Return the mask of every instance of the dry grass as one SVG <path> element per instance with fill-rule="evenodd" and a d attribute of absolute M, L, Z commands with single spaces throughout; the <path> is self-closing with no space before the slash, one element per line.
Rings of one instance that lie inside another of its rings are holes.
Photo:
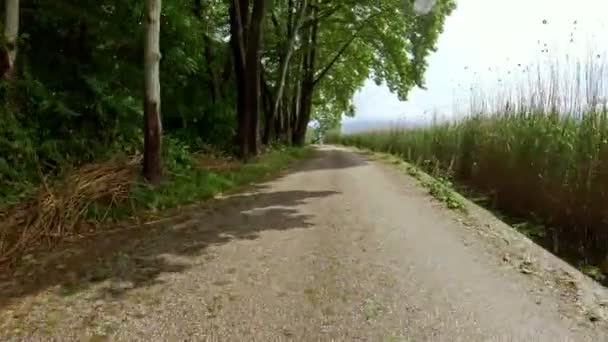
<path fill-rule="evenodd" d="M 65 238 L 86 233 L 83 229 L 90 230 L 94 227 L 81 224 L 89 207 L 93 203 L 104 203 L 109 208 L 124 201 L 128 198 L 130 188 L 137 178 L 141 158 L 137 157 L 130 159 L 113 159 L 103 162 L 86 165 L 67 177 L 53 184 L 44 183 L 35 197 L 28 201 L 8 209 L 0 218 L 0 264 L 11 262 L 24 251 L 41 244 L 51 245 Z"/>
<path fill-rule="evenodd" d="M 215 152 L 215 153 L 200 152 L 194 154 L 193 158 L 197 161 L 199 166 L 213 172 L 228 172 L 233 171 L 239 168 L 242 164 L 240 161 L 231 156 Z"/>
<path fill-rule="evenodd" d="M 162 217 L 167 209 L 179 207 L 211 198 L 219 193 L 260 180 L 283 169 L 291 163 L 310 154 L 308 149 L 290 148 L 269 151 L 250 163 L 245 164 L 225 154 L 208 148 L 195 153 L 179 151 L 180 162 L 172 156 L 167 157 L 167 180 L 157 187 L 152 188 L 139 181 L 141 157 L 119 158 L 86 165 L 49 184 L 45 182 L 41 185 L 36 195 L 29 200 L 0 212 L 0 268 L 16 266 L 21 256 L 40 246 L 52 247 L 63 241 L 73 238 L 88 237 L 102 232 L 107 234 L 107 229 L 117 230 L 116 223 L 130 218 L 135 219 L 134 227 Z"/>

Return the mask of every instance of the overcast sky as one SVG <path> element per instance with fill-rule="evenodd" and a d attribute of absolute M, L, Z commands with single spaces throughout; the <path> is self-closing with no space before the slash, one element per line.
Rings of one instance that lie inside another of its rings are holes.
<path fill-rule="evenodd" d="M 491 89 L 512 81 L 526 65 L 535 64 L 547 56 L 583 56 L 592 51 L 594 55 L 601 52 L 603 58 L 608 50 L 608 0 L 457 0 L 458 7 L 446 21 L 443 34 L 439 38 L 438 51 L 429 57 L 429 66 L 425 76 L 427 91 L 416 89 L 411 92 L 407 102 L 401 102 L 383 86 L 378 87 L 370 81 L 355 95 L 356 115 L 355 119 L 345 119 L 342 124 L 347 130 L 349 126 L 357 126 L 370 121 L 391 121 L 404 119 L 409 122 L 430 120 L 434 111 L 445 116 L 454 116 L 454 104 L 468 98 L 471 86 Z M 545 43 L 550 53 L 541 53 Z"/>

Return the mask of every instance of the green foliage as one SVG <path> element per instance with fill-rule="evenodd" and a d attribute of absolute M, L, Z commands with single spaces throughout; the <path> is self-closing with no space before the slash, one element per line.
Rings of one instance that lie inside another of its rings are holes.
<path fill-rule="evenodd" d="M 429 193 L 438 200 L 444 203 L 450 209 L 455 209 L 464 210 L 465 208 L 464 204 L 460 201 L 453 189 L 453 186 L 451 182 L 444 178 L 437 178 L 427 179 L 422 182 L 423 185 L 429 189 Z"/>
<path fill-rule="evenodd" d="M 174 150 L 173 160 L 179 161 L 174 164 L 174 168 L 169 170 L 171 175 L 170 181 L 166 182 L 159 188 L 152 188 L 143 183 L 137 185 L 133 191 L 131 208 L 143 208 L 155 211 L 192 203 L 210 198 L 220 193 L 225 192 L 239 186 L 244 186 L 281 171 L 295 161 L 308 155 L 310 150 L 298 148 L 282 148 L 270 152 L 249 163 L 240 166 L 237 170 L 223 173 L 212 172 L 196 166 L 196 161 L 192 159 L 190 155 L 184 153 L 183 149 Z"/>
<path fill-rule="evenodd" d="M 162 165 L 154 165 L 146 170 L 165 168 L 164 177 L 147 177 L 155 186 L 143 182 L 132 185 L 135 166 L 124 164 L 119 183 L 102 164 L 82 165 L 104 159 L 113 164 L 115 155 L 140 156 L 143 149 L 144 85 L 144 0 L 31 0 L 21 2 L 17 61 L 16 68 L 0 84 L 0 217 L 28 208 L 39 213 L 53 212 L 55 219 L 26 222 L 8 219 L 11 233 L 34 230 L 42 236 L 53 230 L 52 243 L 77 233 L 83 214 L 96 221 L 119 220 L 140 212 L 152 213 L 209 198 L 219 193 L 256 181 L 279 170 L 306 152 L 301 150 L 277 150 L 230 172 L 218 172 L 204 168 L 192 152 L 206 150 L 240 152 L 243 160 L 257 153 L 258 124 L 264 124 L 266 148 L 277 148 L 276 142 L 301 144 L 311 115 L 318 125 L 309 135 L 312 141 L 337 128 L 342 114 L 353 115 L 352 96 L 369 76 L 384 81 L 403 98 L 413 86 L 420 85 L 425 66 L 424 59 L 433 46 L 453 0 L 440 0 L 432 14 L 414 15 L 411 8 L 397 0 L 379 2 L 346 0 L 330 1 L 275 0 L 268 3 L 268 14 L 251 18 L 271 18 L 262 24 L 264 44 L 256 51 L 246 51 L 247 63 L 243 63 L 230 32 L 241 32 L 229 14 L 230 2 L 219 0 L 163 1 L 160 20 L 160 86 L 163 141 Z M 287 8 L 291 2 L 304 11 L 304 27 L 295 35 L 287 34 L 294 12 Z M 257 47 L 256 25 L 250 25 L 238 46 Z M 261 64 L 260 83 L 237 88 L 242 79 L 257 80 L 251 67 Z M 257 95 L 264 112 L 259 116 L 248 101 Z M 26 234 L 33 238 L 17 243 L 25 250 L 39 240 L 35 234 Z M 288 77 L 281 98 L 278 85 L 286 70 Z M 104 181 L 113 188 L 79 186 L 84 183 L 98 185 Z M 87 172 L 92 168 L 105 176 L 99 179 Z M 59 208 L 46 198 L 61 198 Z M 287 64 L 287 52 L 293 52 L 292 63 Z M 149 143 L 145 153 L 156 153 Z M 67 231 L 62 229 L 63 224 L 72 227 Z"/>
<path fill-rule="evenodd" d="M 55 177 L 66 170 L 116 153 L 139 154 L 143 144 L 143 38 L 144 2 L 132 0 L 104 0 L 92 2 L 73 0 L 30 0 L 22 3 L 18 61 L 14 93 L 9 97 L 6 81 L 0 82 L 0 100 L 4 105 L 0 113 L 0 203 L 12 204 L 28 196 L 43 179 Z M 306 7 L 306 19 L 295 44 L 285 93 L 293 93 L 302 79 L 301 65 L 305 47 L 303 35 L 314 22 L 319 22 L 314 73 L 313 117 L 319 124 L 315 133 L 317 138 L 338 127 L 342 114 L 353 115 L 352 97 L 369 76 L 385 82 L 403 98 L 412 87 L 421 84 L 426 65 L 424 59 L 433 49 L 445 18 L 454 7 L 453 0 L 440 0 L 430 13 L 423 15 L 414 14 L 411 4 L 397 0 L 379 2 L 369 1 L 340 0 L 336 1 L 313 1 L 319 10 L 314 12 L 311 6 Z M 236 109 L 237 99 L 232 51 L 229 42 L 229 3 L 221 0 L 205 1 L 176 1 L 163 3 L 161 22 L 161 108 L 165 138 L 166 167 L 174 178 L 191 172 L 187 158 L 189 152 L 208 144 L 232 151 L 236 129 Z M 269 3 L 267 20 L 264 24 L 263 70 L 271 93 L 276 90 L 279 67 L 287 40 L 288 0 Z M 199 174 L 194 176 L 200 183 L 216 181 L 211 175 Z"/>
<path fill-rule="evenodd" d="M 340 121 L 343 114 L 349 116 L 354 115 L 353 97 L 356 91 L 361 88 L 366 80 L 371 77 L 378 83 L 384 83 L 404 101 L 411 89 L 416 86 L 424 86 L 423 77 L 427 67 L 426 60 L 430 52 L 434 51 L 438 37 L 442 30 L 445 18 L 455 9 L 455 2 L 451 0 L 438 0 L 430 12 L 425 14 L 415 14 L 412 1 L 405 2 L 400 0 L 379 1 L 340 0 L 319 2 L 319 27 L 316 47 L 316 84 L 315 88 L 313 118 L 322 124 L 322 130 L 335 128 Z M 268 62 L 265 69 L 270 73 L 276 75 L 285 33 L 285 22 L 278 20 L 279 28 L 268 22 L 266 40 Z M 274 1 L 274 10 L 275 18 L 287 17 L 287 1 Z M 297 62 L 293 62 L 290 75 L 296 75 L 300 73 Z M 295 60 L 302 54 L 305 47 L 301 44 L 296 47 Z M 330 66 L 325 74 L 321 73 Z"/>
<path fill-rule="evenodd" d="M 130 154 L 136 153 L 143 146 L 143 101 L 142 36 L 143 2 L 130 0 L 107 0 L 92 2 L 69 0 L 34 0 L 21 3 L 21 41 L 18 58 L 17 106 L 3 108 L 0 117 L 0 202 L 11 203 L 17 201 L 44 177 L 52 176 L 67 168 L 102 158 L 117 151 Z M 163 126 L 166 133 L 195 147 L 207 143 L 228 147 L 235 126 L 234 97 L 230 75 L 223 79 L 221 75 L 229 58 L 228 44 L 210 38 L 222 31 L 222 16 L 226 16 L 225 6 L 205 7 L 197 13 L 190 2 L 167 2 L 163 7 L 161 38 L 162 51 L 161 70 Z M 209 90 L 214 82 L 221 93 L 212 98 Z M 3 104 L 7 101 L 6 86 L 3 82 L 0 95 Z M 203 52 L 207 48 L 213 52 L 213 61 L 209 60 Z"/>
<path fill-rule="evenodd" d="M 599 282 L 602 282 L 606 280 L 607 276 L 603 273 L 599 267 L 591 265 L 584 265 L 581 267 L 581 271 L 585 274 Z"/>
<path fill-rule="evenodd" d="M 376 153 L 373 155 L 383 160 L 389 162 L 404 170 L 408 174 L 413 177 L 424 187 L 428 190 L 429 194 L 439 201 L 446 205 L 447 209 L 466 211 L 466 207 L 460 195 L 456 192 L 452 183 L 440 170 L 432 170 L 433 174 L 431 175 L 427 173 L 420 168 L 409 163 L 403 160 L 402 157 L 389 154 L 380 153 Z M 329 139 L 330 142 L 336 142 L 335 139 L 340 136 L 334 136 Z"/>
<path fill-rule="evenodd" d="M 276 149 L 262 155 L 246 164 L 240 165 L 235 169 L 228 171 L 210 171 L 203 166 L 189 150 L 189 148 L 177 140 L 170 140 L 169 147 L 165 151 L 169 177 L 158 187 L 152 187 L 144 182 L 136 183 L 131 190 L 128 203 L 120 206 L 109 208 L 98 205 L 90 206 L 88 217 L 96 221 L 105 220 L 120 220 L 141 213 L 156 213 L 164 210 L 194 203 L 211 198 L 219 194 L 262 180 L 266 177 L 274 175 L 284 170 L 296 161 L 306 157 L 310 154 L 311 150 L 307 148 L 284 147 Z"/>

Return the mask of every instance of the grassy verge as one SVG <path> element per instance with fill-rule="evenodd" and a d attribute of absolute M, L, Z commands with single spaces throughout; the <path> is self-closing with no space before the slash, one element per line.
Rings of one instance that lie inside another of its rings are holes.
<path fill-rule="evenodd" d="M 430 195 L 450 209 L 466 212 L 466 208 L 464 198 L 457 192 L 452 183 L 447 179 L 441 176 L 431 176 L 420 168 L 406 161 L 400 157 L 392 154 L 379 152 L 374 152 L 370 150 L 360 150 L 369 156 L 377 160 L 392 164 L 404 172 L 415 178 L 423 187 L 427 189 Z"/>
<path fill-rule="evenodd" d="M 295 162 L 308 156 L 311 152 L 311 148 L 281 147 L 265 153 L 246 163 L 242 163 L 232 160 L 214 159 L 215 168 L 211 171 L 205 164 L 209 159 L 205 156 L 190 155 L 186 162 L 181 165 L 175 166 L 170 170 L 168 180 L 156 188 L 152 188 L 145 183 L 139 181 L 133 185 L 128 201 L 122 205 L 112 209 L 112 219 L 120 219 L 139 214 L 154 214 L 169 209 L 202 201 L 228 191 L 233 191 L 243 186 L 266 179 L 283 171 Z M 92 206 L 89 215 L 99 218 L 99 214 L 104 212 L 107 208 L 100 208 L 100 206 Z"/>
<path fill-rule="evenodd" d="M 430 174 L 436 181 L 421 181 L 433 195 L 449 205 L 457 207 L 447 189 L 456 190 L 477 203 L 493 211 L 496 215 L 522 233 L 599 281 L 606 281 L 605 257 L 607 252 L 608 217 L 604 208 L 608 180 L 606 171 L 608 146 L 606 142 L 606 112 L 585 116 L 578 122 L 573 118 L 530 117 L 505 115 L 493 118 L 472 118 L 463 122 L 446 124 L 415 130 L 397 130 L 333 137 L 331 141 L 390 154 L 412 163 L 406 171 L 417 178 L 425 171 L 425 178 Z"/>
<path fill-rule="evenodd" d="M 118 222 L 133 219 L 140 222 L 162 216 L 165 210 L 206 200 L 219 194 L 238 189 L 243 186 L 266 179 L 283 171 L 296 161 L 306 157 L 312 152 L 311 148 L 278 147 L 246 163 L 242 163 L 226 156 L 206 152 L 190 153 L 187 148 L 171 147 L 165 152 L 166 180 L 155 189 L 140 180 L 138 159 L 118 158 L 82 167 L 51 183 L 41 185 L 36 196 L 5 211 L 0 217 L 0 264 L 13 261 L 26 251 L 41 245 L 54 245 L 66 239 L 78 236 L 86 236 Z"/>

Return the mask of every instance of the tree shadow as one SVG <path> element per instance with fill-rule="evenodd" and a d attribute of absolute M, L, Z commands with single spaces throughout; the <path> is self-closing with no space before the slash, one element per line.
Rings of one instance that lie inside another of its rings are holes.
<path fill-rule="evenodd" d="M 0 309 L 20 298 L 51 289 L 66 296 L 88 289 L 91 285 L 109 280 L 110 285 L 105 288 L 105 295 L 120 296 L 129 290 L 162 282 L 160 275 L 164 273 L 181 272 L 192 266 L 188 261 L 190 256 L 204 255 L 208 246 L 228 243 L 236 239 L 256 239 L 262 231 L 273 230 L 304 229 L 312 226 L 310 215 L 302 214 L 297 207 L 309 200 L 315 200 L 337 194 L 333 191 L 289 191 L 265 192 L 258 186 L 259 192 L 236 195 L 209 201 L 201 205 L 192 207 L 156 223 L 108 232 L 78 241 L 64 243 L 50 251 L 41 251 L 30 255 L 27 262 L 0 280 Z"/>
<path fill-rule="evenodd" d="M 308 160 L 304 163 L 294 169 L 293 173 L 326 170 L 336 170 L 345 169 L 363 166 L 369 164 L 369 158 L 361 154 L 334 147 L 335 146 L 320 146 L 315 148 L 313 158 Z"/>

